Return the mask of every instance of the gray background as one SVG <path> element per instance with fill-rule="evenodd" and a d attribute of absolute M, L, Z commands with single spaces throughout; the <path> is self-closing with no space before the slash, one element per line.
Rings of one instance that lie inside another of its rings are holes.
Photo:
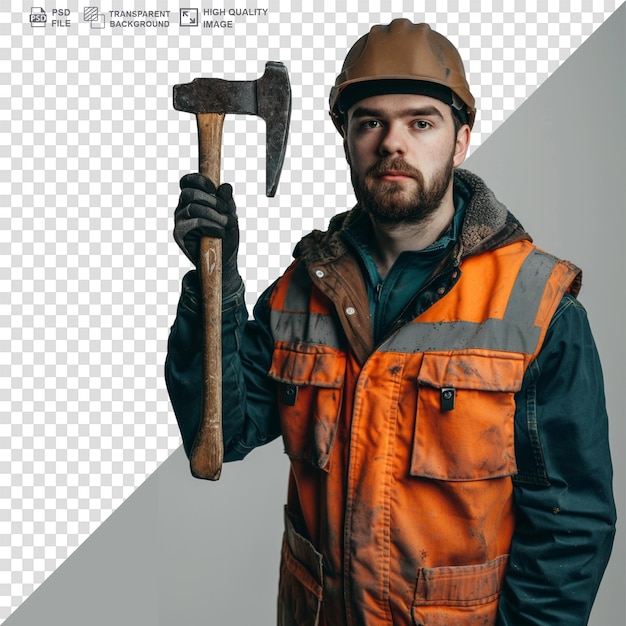
<path fill-rule="evenodd" d="M 2 22 L 12 86 L 21 99 L 4 110 L 2 131 L 10 135 L 12 177 L 0 179 L 7 208 L 22 204 L 21 223 L 3 218 L 11 249 L 1 270 L 10 306 L 2 316 L 10 360 L 2 363 L 8 373 L 1 398 L 10 417 L 9 448 L 3 448 L 2 523 L 0 596 L 15 599 L 39 586 L 5 622 L 11 626 L 42 624 L 270 624 L 274 621 L 278 558 L 287 467 L 279 442 L 254 452 L 244 463 L 228 465 L 217 484 L 191 479 L 161 383 L 163 349 L 186 263 L 168 238 L 178 176 L 195 168 L 195 128 L 170 110 L 169 87 L 200 73 L 192 51 L 210 47 L 218 73 L 246 73 L 249 80 L 261 72 L 258 62 L 245 64 L 247 50 L 259 50 L 258 58 L 283 58 L 291 68 L 295 99 L 291 142 L 276 205 L 258 198 L 263 184 L 263 149 L 246 146 L 247 167 L 240 166 L 242 143 L 260 131 L 253 121 L 226 122 L 223 169 L 233 172 L 243 217 L 242 262 L 251 299 L 287 263 L 293 241 L 301 231 L 324 226 L 329 215 L 352 203 L 339 141 L 324 113 L 327 89 L 348 46 L 374 22 L 388 21 L 393 15 L 371 11 L 342 10 L 340 21 L 328 5 L 318 14 L 295 11 L 288 15 L 271 6 L 268 22 L 239 23 L 233 35 L 240 47 L 225 47 L 228 37 L 134 32 L 92 34 L 82 23 L 59 44 L 59 34 L 27 32 L 22 23 Z M 534 236 L 537 244 L 580 265 L 585 272 L 581 301 L 587 307 L 604 367 L 620 517 L 624 512 L 624 389 L 626 354 L 624 324 L 624 202 L 626 162 L 625 10 L 623 5 L 529 97 L 517 89 L 543 76 L 536 66 L 498 65 L 498 37 L 517 60 L 541 54 L 517 39 L 532 32 L 533 15 L 499 18 L 488 11 L 471 14 L 437 13 L 433 3 L 424 3 L 424 18 L 456 41 L 469 62 L 470 84 L 482 86 L 473 152 L 465 166 L 481 175 Z M 593 615 L 594 626 L 624 624 L 625 557 L 622 525 Z M 547 59 L 565 33 L 583 30 L 581 18 L 564 27 L 559 11 L 537 18 L 536 33 L 548 33 Z M 513 101 L 515 110 L 500 126 L 496 111 Z M 14 3 L 13 20 L 23 20 L 22 3 Z M 62 70 L 79 67 L 78 80 Z M 408 6 L 395 2 L 396 12 L 407 14 Z M 312 45 L 326 35 L 326 46 Z"/>

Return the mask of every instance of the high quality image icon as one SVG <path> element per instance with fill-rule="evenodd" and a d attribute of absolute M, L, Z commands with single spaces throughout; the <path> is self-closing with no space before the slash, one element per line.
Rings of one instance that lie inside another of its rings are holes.
<path fill-rule="evenodd" d="M 198 9 L 188 8 L 180 8 L 180 16 L 179 20 L 180 26 L 185 26 L 189 27 L 194 26 L 198 26 L 199 22 Z"/>

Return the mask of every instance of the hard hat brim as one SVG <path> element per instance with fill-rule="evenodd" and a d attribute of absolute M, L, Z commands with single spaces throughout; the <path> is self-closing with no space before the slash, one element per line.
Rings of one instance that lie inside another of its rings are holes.
<path fill-rule="evenodd" d="M 370 79 L 358 79 L 342 84 L 331 97 L 334 102 L 333 113 L 333 119 L 336 125 L 350 109 L 359 101 L 369 97 L 388 94 L 408 94 L 423 95 L 437 99 L 452 107 L 454 111 L 463 123 L 473 124 L 473 117 L 475 110 L 464 103 L 450 86 L 435 82 L 431 79 L 427 78 L 400 76 L 387 76 L 382 78 Z"/>

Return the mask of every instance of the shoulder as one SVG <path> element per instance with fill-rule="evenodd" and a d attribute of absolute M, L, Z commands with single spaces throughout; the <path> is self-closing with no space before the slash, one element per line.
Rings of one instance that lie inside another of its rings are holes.
<path fill-rule="evenodd" d="M 344 253 L 346 249 L 346 245 L 341 233 L 346 229 L 351 227 L 364 214 L 358 205 L 352 209 L 338 214 L 331 218 L 327 230 L 314 230 L 302 238 L 295 248 L 293 254 L 295 258 L 303 258 L 308 264 L 318 262 L 322 259 L 334 258 Z"/>

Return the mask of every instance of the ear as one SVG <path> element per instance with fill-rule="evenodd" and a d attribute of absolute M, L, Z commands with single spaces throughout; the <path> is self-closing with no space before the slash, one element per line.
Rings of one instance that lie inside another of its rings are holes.
<path fill-rule="evenodd" d="M 453 167 L 459 167 L 465 160 L 470 143 L 471 133 L 469 125 L 465 124 L 462 125 L 457 134 L 453 159 Z"/>
<path fill-rule="evenodd" d="M 347 139 L 345 131 L 345 127 L 341 127 L 344 131 L 343 136 L 343 145 L 345 157 L 348 164 L 351 168 L 351 160 L 349 152 Z"/>

